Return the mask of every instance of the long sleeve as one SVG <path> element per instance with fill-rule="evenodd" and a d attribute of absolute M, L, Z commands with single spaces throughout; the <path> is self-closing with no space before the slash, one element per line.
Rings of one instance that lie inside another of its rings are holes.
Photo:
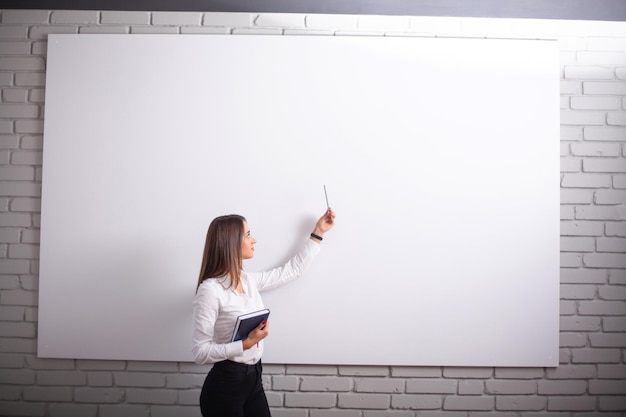
<path fill-rule="evenodd" d="M 195 363 L 200 364 L 214 363 L 220 361 L 228 359 L 232 359 L 243 354 L 243 345 L 241 341 L 235 342 L 227 342 L 224 340 L 217 340 L 215 332 L 218 321 L 219 311 L 219 297 L 212 291 L 211 285 L 201 285 L 193 301 L 193 323 L 192 352 Z"/>
<path fill-rule="evenodd" d="M 266 272 L 256 273 L 249 273 L 249 277 L 253 277 L 259 291 L 269 290 L 285 284 L 298 278 L 303 274 L 303 272 L 320 250 L 320 245 L 308 239 L 305 243 L 294 257 L 293 257 L 284 265 Z"/>

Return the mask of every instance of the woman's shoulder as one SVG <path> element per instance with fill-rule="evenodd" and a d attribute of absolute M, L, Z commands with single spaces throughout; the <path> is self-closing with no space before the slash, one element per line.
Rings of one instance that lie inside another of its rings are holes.
<path fill-rule="evenodd" d="M 198 288 L 197 293 L 208 293 L 223 292 L 227 288 L 228 288 L 230 283 L 228 277 L 223 277 L 219 278 L 210 278 L 206 279 L 200 284 Z"/>

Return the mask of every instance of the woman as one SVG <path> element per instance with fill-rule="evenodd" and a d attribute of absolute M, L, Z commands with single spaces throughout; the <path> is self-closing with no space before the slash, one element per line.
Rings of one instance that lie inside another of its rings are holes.
<path fill-rule="evenodd" d="M 192 350 L 195 362 L 199 364 L 214 364 L 206 378 L 200 396 L 201 411 L 203 416 L 235 417 L 271 416 L 261 380 L 261 358 L 263 351 L 263 339 L 269 335 L 269 322 L 262 323 L 243 340 L 230 342 L 237 316 L 264 308 L 259 291 L 275 288 L 299 277 L 318 251 L 323 237 L 334 225 L 335 213 L 330 207 L 317 222 L 309 238 L 297 254 L 283 266 L 264 273 L 247 273 L 242 270 L 242 260 L 253 258 L 255 241 L 244 217 L 237 215 L 220 216 L 213 220 L 208 229 L 196 295 L 193 302 L 193 343 Z"/>

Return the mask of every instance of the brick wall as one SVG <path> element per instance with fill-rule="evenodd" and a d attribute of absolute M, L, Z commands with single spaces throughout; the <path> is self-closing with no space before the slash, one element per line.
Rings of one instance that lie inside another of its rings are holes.
<path fill-rule="evenodd" d="M 384 16 L 90 11 L 0 10 L 0 416 L 162 417 L 199 416 L 198 395 L 208 367 L 185 363 L 38 359 L 36 355 L 39 234 L 46 53 L 48 33 L 153 33 L 415 36 L 434 36 L 560 39 L 561 54 L 561 309 L 560 366 L 556 368 L 496 368 L 266 365 L 264 380 L 274 417 L 418 417 L 537 416 L 617 416 L 626 415 L 626 139 L 626 25 L 622 22 L 597 22 Z"/>

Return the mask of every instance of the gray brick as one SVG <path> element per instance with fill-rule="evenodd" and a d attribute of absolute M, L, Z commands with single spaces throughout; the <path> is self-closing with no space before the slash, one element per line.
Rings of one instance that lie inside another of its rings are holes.
<path fill-rule="evenodd" d="M 186 389 L 184 390 L 178 390 L 178 399 L 177 404 L 182 405 L 194 405 L 198 406 L 200 397 L 201 389 Z"/>
<path fill-rule="evenodd" d="M 418 378 L 438 378 L 442 376 L 442 367 L 395 367 L 395 366 L 391 368 L 391 376 L 395 377 Z"/>
<path fill-rule="evenodd" d="M 584 139 L 590 141 L 613 141 L 622 142 L 626 136 L 626 127 L 604 126 L 602 127 L 585 127 L 583 131 Z"/>
<path fill-rule="evenodd" d="M 8 401 L 0 401 L 0 415 L 6 416 L 37 417 L 42 417 L 46 416 L 46 403 L 40 403 Z"/>
<path fill-rule="evenodd" d="M 593 158 L 583 159 L 583 171 L 589 173 L 626 173 L 626 163 L 621 159 L 614 159 L 603 158 L 599 159 Z M 623 130 L 624 137 L 626 137 L 626 129 Z"/>
<path fill-rule="evenodd" d="M 599 284 L 607 282 L 607 275 L 606 271 L 600 270 L 580 269 L 576 269 L 560 268 L 560 283 L 580 283 Z"/>
<path fill-rule="evenodd" d="M 615 236 L 626 237 L 626 222 L 608 222 L 610 223 L 606 223 L 606 235 L 609 236 Z"/>
<path fill-rule="evenodd" d="M 40 387 L 36 386 L 34 387 L 24 387 L 23 394 L 24 400 L 29 401 L 61 402 L 67 402 L 72 401 L 72 389 L 63 387 Z"/>
<path fill-rule="evenodd" d="M 41 212 L 41 199 L 37 198 L 14 198 L 11 204 L 11 211 L 18 212 L 37 212 L 37 213 Z"/>
<path fill-rule="evenodd" d="M 49 23 L 49 16 L 50 12 L 45 10 L 3 10 L 2 15 L 2 23 L 6 25 L 25 24 L 34 24 Z"/>
<path fill-rule="evenodd" d="M 314 377 L 304 376 L 300 385 L 300 391 L 336 392 L 348 391 L 352 389 L 352 380 L 348 378 L 326 377 Z"/>
<path fill-rule="evenodd" d="M 578 156 L 608 157 L 618 157 L 620 154 L 620 148 L 619 144 L 615 143 L 574 143 L 569 146 L 573 155 Z"/>
<path fill-rule="evenodd" d="M 596 204 L 626 204 L 626 191 L 612 190 L 596 190 L 595 195 L 595 200 Z"/>
<path fill-rule="evenodd" d="M 272 417 L 309 417 L 309 415 L 308 410 L 285 409 L 270 408 Z"/>
<path fill-rule="evenodd" d="M 126 372 L 124 373 L 114 373 L 114 379 L 115 385 L 122 387 L 165 387 L 165 375 L 156 373 L 140 372 Z"/>
<path fill-rule="evenodd" d="M 227 13 L 215 12 L 213 13 L 205 13 L 203 23 L 203 25 L 208 26 L 218 26 L 241 27 L 247 27 L 251 26 L 253 19 L 254 15 L 247 13 Z"/>
<path fill-rule="evenodd" d="M 589 382 L 589 394 L 596 395 L 626 395 L 626 385 L 623 380 L 618 381 L 616 380 L 593 380 Z"/>
<path fill-rule="evenodd" d="M 23 150 L 25 151 L 21 151 L 13 152 L 11 162 L 16 165 L 35 165 L 40 166 L 42 163 L 42 151 L 29 151 Z"/>
<path fill-rule="evenodd" d="M 15 180 L 20 181 L 33 181 L 35 178 L 35 168 L 27 166 L 0 166 L 0 178 L 5 181 Z"/>
<path fill-rule="evenodd" d="M 112 373 L 108 372 L 89 372 L 87 375 L 87 385 L 94 387 L 113 387 L 113 377 Z"/>
<path fill-rule="evenodd" d="M 400 393 L 404 392 L 405 381 L 401 379 L 377 378 L 357 378 L 355 381 L 355 386 L 354 391 L 357 392 L 384 393 Z"/>
<path fill-rule="evenodd" d="M 469 410 L 467 411 L 493 410 L 495 404 L 495 400 L 493 397 L 481 396 L 449 396 L 444 399 L 443 408 L 445 410 Z"/>
<path fill-rule="evenodd" d="M 548 411 L 588 411 L 595 410 L 596 406 L 596 397 L 589 397 L 570 396 L 566 397 L 548 397 Z"/>
<path fill-rule="evenodd" d="M 49 411 L 50 417 L 96 417 L 98 414 L 98 408 L 96 405 L 76 404 L 49 404 Z"/>
<path fill-rule="evenodd" d="M 562 365 L 556 368 L 546 370 L 548 380 L 549 379 L 590 379 L 594 377 L 596 372 L 594 365 Z"/>
<path fill-rule="evenodd" d="M 129 29 L 131 34 L 178 34 L 179 30 L 177 27 L 161 26 L 156 27 L 150 26 L 133 26 Z"/>
<path fill-rule="evenodd" d="M 561 252 L 595 252 L 595 239 L 591 237 L 560 237 L 560 248 Z"/>
<path fill-rule="evenodd" d="M 205 379 L 205 375 L 189 374 L 176 374 L 172 375 L 166 375 L 166 387 L 171 388 L 181 388 L 186 389 L 202 387 Z"/>
<path fill-rule="evenodd" d="M 0 292 L 0 302 L 5 305 L 12 305 L 33 306 L 37 306 L 38 293 L 34 291 L 26 291 L 17 289 L 15 290 L 8 290 Z M 8 270 L 11 265 L 7 260 L 0 259 L 0 269 L 4 269 L 5 265 Z M 27 265 L 28 261 L 17 260 L 14 262 L 26 262 Z M 21 265 L 20 268 L 15 267 L 18 269 L 23 268 Z M 27 274 L 27 271 L 22 272 Z"/>
<path fill-rule="evenodd" d="M 599 253 L 594 254 L 588 254 L 584 255 L 583 259 L 585 267 L 596 268 L 609 268 L 622 269 L 626 268 L 626 258 L 623 254 Z"/>
<path fill-rule="evenodd" d="M 609 273 L 609 284 L 614 285 L 626 285 L 626 270 L 610 270 Z"/>
<path fill-rule="evenodd" d="M 268 401 L 268 405 L 271 407 L 281 407 L 283 404 L 283 398 L 282 393 L 278 393 L 273 391 L 267 391 L 266 389 L 266 396 Z"/>
<path fill-rule="evenodd" d="M 118 405 L 103 405 L 99 406 L 100 413 L 99 417 L 150 417 L 150 407 L 143 405 L 132 405 L 120 404 Z M 180 416 L 186 416 L 189 414 L 180 414 Z M 200 408 L 197 406 L 198 410 Z"/>
<path fill-rule="evenodd" d="M 286 374 L 311 375 L 337 375 L 337 367 L 331 366 L 317 366 L 295 365 L 288 365 L 286 369 Z M 264 366 L 264 373 L 265 371 L 265 364 Z"/>
<path fill-rule="evenodd" d="M 0 278 L 0 290 L 14 289 L 18 289 L 20 286 L 20 281 L 19 276 L 6 274 L 3 273 Z"/>
<path fill-rule="evenodd" d="M 33 26 L 30 31 L 29 38 L 39 40 L 46 40 L 50 34 L 78 34 L 78 26 L 64 25 L 55 25 L 53 26 Z"/>
<path fill-rule="evenodd" d="M 597 252 L 617 252 L 626 254 L 626 238 L 598 238 L 597 241 Z"/>
<path fill-rule="evenodd" d="M 15 338 L 10 338 L 6 337 L 4 338 L 0 338 L 0 352 L 7 353 L 35 353 L 37 350 L 37 342 L 35 339 Z"/>
<path fill-rule="evenodd" d="M 19 88 L 6 88 L 2 90 L 2 100 L 6 103 L 26 103 L 29 91 L 30 90 Z M 10 47 L 14 49 L 13 54 L 30 53 L 30 43 L 26 42 L 22 42 L 10 43 L 0 42 L 0 57 L 3 53 L 2 49 L 7 49 Z M 25 52 L 20 52 L 18 48 L 27 50 Z M 11 55 L 11 52 L 6 53 Z"/>
<path fill-rule="evenodd" d="M 39 259 L 39 245 L 33 245 L 17 244 L 15 245 L 9 245 L 9 258 L 20 259 Z"/>
<path fill-rule="evenodd" d="M 560 137 L 561 141 L 581 141 L 583 138 L 583 128 L 580 126 L 560 126 Z"/>
<path fill-rule="evenodd" d="M 84 360 L 78 360 L 77 363 L 79 369 L 84 370 L 109 371 L 113 371 L 124 370 L 126 366 L 126 362 L 122 361 L 106 361 Z"/>
<path fill-rule="evenodd" d="M 431 394 L 453 394 L 457 392 L 457 381 L 453 379 L 409 379 L 406 384 L 406 393 Z"/>
<path fill-rule="evenodd" d="M 311 410 L 310 417 L 361 417 L 362 415 L 360 410 Z"/>
<path fill-rule="evenodd" d="M 82 386 L 86 385 L 87 377 L 85 373 L 74 371 L 39 371 L 37 375 L 37 381 L 38 385 L 78 386 Z"/>
<path fill-rule="evenodd" d="M 547 404 L 547 400 L 545 397 L 529 396 L 496 396 L 495 407 L 497 411 L 535 411 L 544 410 Z"/>
<path fill-rule="evenodd" d="M 44 72 L 38 73 L 30 72 L 32 73 L 17 73 L 15 76 L 15 86 L 32 87 L 41 87 L 45 86 L 45 76 Z"/>
<path fill-rule="evenodd" d="M 25 307 L 15 306 L 0 306 L 0 326 L 2 325 L 2 321 L 21 321 L 24 319 L 25 311 Z"/>
<path fill-rule="evenodd" d="M 36 379 L 36 375 L 34 371 L 30 370 L 18 369 L 4 369 L 0 374 L 0 384 L 21 385 L 30 385 L 34 384 Z"/>
<path fill-rule="evenodd" d="M 272 389 L 278 391 L 297 391 L 300 383 L 300 378 L 296 376 L 285 376 L 277 375 L 272 377 Z"/>
<path fill-rule="evenodd" d="M 566 300 L 570 299 L 575 300 L 593 300 L 596 295 L 597 287 L 592 285 L 586 285 L 576 284 L 572 285 L 566 284 L 562 284 L 560 287 L 560 296 L 562 300 Z"/>
<path fill-rule="evenodd" d="M 29 56 L 27 57 L 0 57 L 0 71 L 43 71 L 45 68 L 45 62 L 42 57 Z M 4 105 L 0 105 L 0 110 L 2 110 L 2 118 L 15 118 L 19 117 L 32 118 L 39 116 L 39 110 L 38 106 L 29 105 L 8 104 Z"/>
<path fill-rule="evenodd" d="M 601 329 L 602 319 L 598 317 L 586 317 L 575 316 L 571 317 L 560 317 L 560 332 L 575 331 L 600 331 Z"/>
<path fill-rule="evenodd" d="M 331 408 L 335 406 L 337 402 L 337 395 L 332 393 L 285 393 L 284 404 L 287 407 L 304 408 L 308 407 L 319 408 Z"/>
<path fill-rule="evenodd" d="M 32 134 L 43 133 L 43 121 L 39 120 L 17 120 L 15 123 L 15 133 L 23 133 Z"/>
<path fill-rule="evenodd" d="M 609 396 L 605 397 L 599 397 L 599 410 L 604 411 L 626 411 L 626 396 Z M 623 416 L 623 412 L 620 416 Z"/>
<path fill-rule="evenodd" d="M 23 197 L 37 197 L 41 195 L 41 184 L 31 183 L 24 181 L 0 181 L 1 188 L 0 195 L 4 196 Z M 9 226 L 17 226 L 26 227 L 31 226 L 31 220 L 30 215 L 22 213 L 7 213 L 3 215 L 0 225 L 4 227 Z"/>
<path fill-rule="evenodd" d="M 189 417 L 201 417 L 200 412 L 200 407 L 196 406 L 167 406 L 155 405 L 150 407 L 150 417 L 182 417 L 180 416 Z M 109 414 L 105 417 L 119 417 L 117 415 L 113 414 Z M 140 414 L 136 417 L 140 417 L 144 414 Z M 296 414 L 294 414 L 295 417 L 299 416 Z M 106 416 L 99 416 L 104 417 Z"/>
<path fill-rule="evenodd" d="M 593 334 L 589 335 L 590 342 L 592 347 L 596 347 L 600 348 L 607 347 L 617 347 L 626 348 L 626 333 L 622 334 Z"/>
<path fill-rule="evenodd" d="M 11 337 L 34 338 L 36 335 L 36 328 L 34 323 L 20 322 L 0 322 L 0 333 L 4 337 Z"/>
<path fill-rule="evenodd" d="M 295 28 L 304 29 L 305 27 L 305 16 L 302 14 L 280 13 L 263 13 L 254 18 L 254 25 L 258 27 L 269 27 L 288 28 L 297 29 Z"/>
<path fill-rule="evenodd" d="M 97 24 L 99 19 L 99 11 L 90 11 L 68 10 L 61 10 L 59 11 L 53 11 L 50 19 L 52 24 Z"/>
<path fill-rule="evenodd" d="M 18 386 L 10 385 L 0 385 L 0 405 L 5 401 L 19 401 L 22 396 L 22 387 Z"/>
<path fill-rule="evenodd" d="M 542 395 L 581 395 L 585 393 L 587 389 L 587 381 L 581 380 L 551 380 L 547 381 L 539 381 L 538 389 L 538 393 Z"/>
<path fill-rule="evenodd" d="M 80 34 L 128 34 L 130 30 L 126 27 L 120 26 L 98 26 L 94 27 L 82 27 L 78 30 Z"/>
<path fill-rule="evenodd" d="M 567 174 L 563 175 L 563 179 L 561 181 L 561 186 L 568 188 L 610 188 L 611 184 L 611 179 L 610 175 L 596 174 L 591 174 L 585 173 L 581 174 L 577 174 Z"/>
<path fill-rule="evenodd" d="M 593 110 L 616 110 L 621 107 L 620 98 L 618 97 L 590 96 L 586 96 L 582 97 L 571 97 L 571 105 L 572 109 Z"/>
<path fill-rule="evenodd" d="M 178 364 L 174 362 L 167 362 L 145 361 L 129 361 L 127 365 L 127 370 L 130 371 L 160 372 L 179 372 Z"/>
<path fill-rule="evenodd" d="M 142 24 L 149 25 L 150 23 L 151 16 L 149 12 L 139 11 L 101 11 L 101 24 L 105 25 L 110 24 L 133 25 L 140 25 Z"/>
<path fill-rule="evenodd" d="M 203 14 L 196 12 L 152 12 L 152 25 L 165 25 L 188 26 L 199 26 L 202 22 Z"/>
<path fill-rule="evenodd" d="M 603 330 L 609 332 L 626 332 L 626 320 L 622 317 L 606 317 L 602 319 L 603 323 Z"/>
<path fill-rule="evenodd" d="M 458 395 L 481 395 L 485 393 L 485 382 L 478 380 L 460 380 L 458 383 Z"/>
<path fill-rule="evenodd" d="M 178 396 L 176 390 L 150 389 L 140 389 L 130 388 L 126 390 L 126 401 L 129 403 L 158 404 L 176 404 Z"/>
<path fill-rule="evenodd" d="M 487 394 L 516 394 L 520 395 L 529 394 L 536 394 L 537 390 L 537 382 L 530 380 L 487 380 L 485 384 Z"/>
<path fill-rule="evenodd" d="M 626 302 L 620 301 L 581 301 L 578 308 L 580 314 L 586 316 L 622 316 L 626 315 Z"/>
<path fill-rule="evenodd" d="M 613 79 L 611 71 L 609 68 L 602 66 L 565 66 L 563 72 L 566 79 L 594 80 L 608 80 Z"/>
<path fill-rule="evenodd" d="M 572 349 L 572 363 L 585 363 L 589 364 L 596 363 L 594 364 L 605 363 L 619 363 L 621 359 L 621 351 L 618 349 Z"/>
<path fill-rule="evenodd" d="M 493 376 L 493 368 L 484 368 L 478 367 L 474 368 L 470 367 L 445 367 L 443 371 L 444 377 L 455 378 L 488 378 Z"/>
<path fill-rule="evenodd" d="M 561 204 L 592 204 L 594 195 L 592 190 L 565 189 L 560 189 L 560 200 Z"/>
<path fill-rule="evenodd" d="M 389 368 L 381 366 L 369 366 L 365 367 L 353 366 L 339 366 L 338 370 L 339 375 L 346 376 L 379 376 L 381 377 L 389 375 Z"/>
<path fill-rule="evenodd" d="M 400 395 L 392 395 L 391 402 L 391 406 L 395 409 L 411 409 L 425 410 L 441 409 L 443 402 L 443 398 L 439 395 L 421 395 L 404 394 Z"/>
<path fill-rule="evenodd" d="M 124 399 L 124 390 L 115 388 L 76 388 L 74 392 L 74 401 L 80 403 L 121 403 Z"/>

